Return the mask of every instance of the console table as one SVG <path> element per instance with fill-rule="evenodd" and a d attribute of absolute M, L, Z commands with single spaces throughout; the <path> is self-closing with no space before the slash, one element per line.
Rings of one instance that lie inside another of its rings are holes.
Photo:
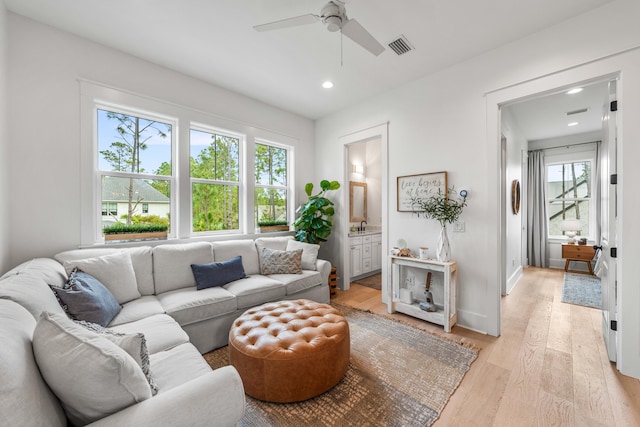
<path fill-rule="evenodd" d="M 430 322 L 443 325 L 445 332 L 450 332 L 452 327 L 457 321 L 456 299 L 458 290 L 457 277 L 457 262 L 441 262 L 434 260 L 425 260 L 406 257 L 390 256 L 391 286 L 387 307 L 388 313 L 399 312 Z M 415 290 L 424 289 L 424 285 L 414 286 L 414 293 L 411 303 L 401 302 L 400 297 L 400 288 L 406 289 L 405 284 L 407 273 L 411 268 L 422 270 L 424 275 L 429 271 L 442 273 L 436 281 L 441 283 L 432 286 L 432 293 L 434 286 L 442 286 L 443 301 L 434 302 L 438 311 L 428 312 L 420 309 L 419 303 L 425 301 L 425 296 Z"/>
<path fill-rule="evenodd" d="M 570 261 L 579 261 L 586 262 L 588 266 L 589 273 L 593 275 L 593 271 L 592 267 L 591 262 L 595 255 L 595 250 L 593 246 L 587 245 L 566 244 L 562 244 L 562 258 L 566 259 L 564 271 L 568 271 Z"/>

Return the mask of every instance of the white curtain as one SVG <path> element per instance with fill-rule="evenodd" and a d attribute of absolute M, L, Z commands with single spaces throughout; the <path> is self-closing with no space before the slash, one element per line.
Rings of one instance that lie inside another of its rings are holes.
<path fill-rule="evenodd" d="M 528 181 L 527 226 L 527 249 L 529 262 L 531 266 L 548 267 L 547 256 L 547 239 L 548 233 L 547 228 L 546 187 L 544 153 L 541 149 L 529 152 L 528 165 Z"/>

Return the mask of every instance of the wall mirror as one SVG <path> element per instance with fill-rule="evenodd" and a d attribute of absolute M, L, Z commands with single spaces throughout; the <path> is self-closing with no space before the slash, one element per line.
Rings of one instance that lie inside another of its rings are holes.
<path fill-rule="evenodd" d="M 367 184 L 363 182 L 350 181 L 350 221 L 355 222 L 366 221 L 367 192 Z"/>

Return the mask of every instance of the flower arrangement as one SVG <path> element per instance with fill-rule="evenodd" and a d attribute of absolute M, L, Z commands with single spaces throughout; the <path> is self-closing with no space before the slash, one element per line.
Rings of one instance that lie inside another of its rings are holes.
<path fill-rule="evenodd" d="M 438 192 L 434 195 L 425 199 L 415 197 L 410 200 L 415 213 L 419 216 L 423 215 L 425 218 L 437 220 L 444 229 L 446 225 L 457 221 L 462 213 L 463 209 L 467 205 L 466 196 L 466 191 L 456 199 L 452 199 L 439 188 Z M 452 186 L 447 192 L 457 194 Z"/>

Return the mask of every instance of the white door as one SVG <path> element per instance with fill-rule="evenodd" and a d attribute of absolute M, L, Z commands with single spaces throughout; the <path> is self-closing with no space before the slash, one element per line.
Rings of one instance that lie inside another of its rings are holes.
<path fill-rule="evenodd" d="M 616 325 L 617 315 L 617 292 L 616 259 L 612 254 L 616 247 L 616 224 L 617 218 L 616 205 L 617 199 L 615 179 L 617 178 L 616 157 L 616 108 L 616 82 L 612 80 L 609 84 L 609 94 L 603 109 L 603 138 L 600 152 L 601 176 L 601 231 L 602 263 L 599 272 L 602 288 L 602 318 L 603 336 L 610 361 L 616 361 L 617 355 Z"/>

